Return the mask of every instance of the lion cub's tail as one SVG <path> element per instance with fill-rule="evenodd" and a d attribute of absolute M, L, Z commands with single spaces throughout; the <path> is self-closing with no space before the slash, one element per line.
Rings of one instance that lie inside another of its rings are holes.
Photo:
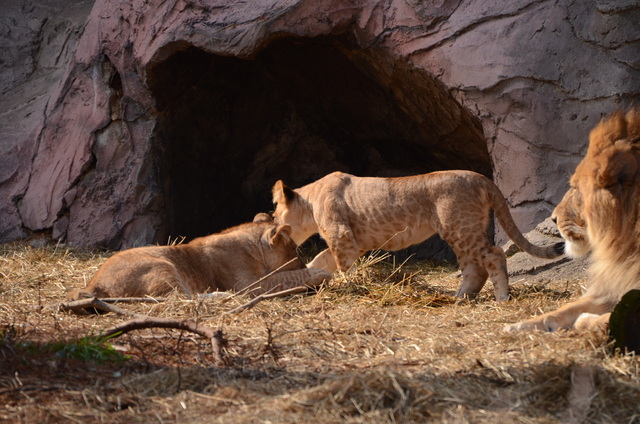
<path fill-rule="evenodd" d="M 491 182 L 489 190 L 489 198 L 496 217 L 498 221 L 510 239 L 522 250 L 534 256 L 547 259 L 551 259 L 563 255 L 565 242 L 560 242 L 547 246 L 537 246 L 528 241 L 521 233 L 513 219 L 504 196 L 497 187 Z"/>

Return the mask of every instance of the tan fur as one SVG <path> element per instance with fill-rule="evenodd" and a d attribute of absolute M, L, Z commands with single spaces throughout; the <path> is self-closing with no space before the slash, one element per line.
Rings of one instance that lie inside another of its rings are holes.
<path fill-rule="evenodd" d="M 276 208 L 274 215 L 276 222 L 291 225 L 293 239 L 298 245 L 317 232 L 326 240 L 329 248 L 318 255 L 307 267 L 314 268 L 347 271 L 358 257 L 367 251 L 377 249 L 395 251 L 423 241 L 437 233 L 453 248 L 463 273 L 463 283 L 457 295 L 470 296 L 479 292 L 489 276 L 494 284 L 496 300 L 508 299 L 508 278 L 504 251 L 490 242 L 487 236 L 487 229 L 492 208 L 508 236 L 522 249 L 534 255 L 549 258 L 557 256 L 561 246 L 539 247 L 531 244 L 520 233 L 511 216 L 504 198 L 495 184 L 482 175 L 468 171 L 444 171 L 399 178 L 358 177 L 340 172 L 335 172 L 294 191 L 278 180 L 273 189 L 273 198 Z"/>
<path fill-rule="evenodd" d="M 66 299 L 73 300 L 85 297 L 137 297 L 149 295 L 155 296 L 165 294 L 176 288 L 183 290 L 188 295 L 215 291 L 240 290 L 297 256 L 296 247 L 290 236 L 291 230 L 289 226 L 266 221 L 260 214 L 260 222 L 243 224 L 226 230 L 220 233 L 196 239 L 187 244 L 171 246 L 154 246 L 135 248 L 120 252 L 109 258 L 102 266 L 86 288 L 70 292 Z M 325 279 L 331 278 L 331 274 L 320 270 L 307 269 L 299 258 L 281 271 L 266 279 L 250 294 L 257 295 L 273 288 L 280 290 L 305 285 L 318 285 Z"/>
<path fill-rule="evenodd" d="M 640 110 L 632 110 L 626 114 L 618 113 L 603 121 L 592 130 L 587 154 L 577 168 L 570 181 L 570 188 L 553 213 L 560 231 L 566 242 L 567 254 L 578 256 L 591 252 L 591 266 L 589 272 L 589 284 L 583 297 L 557 310 L 504 328 L 508 331 L 531 329 L 551 331 L 573 327 L 598 331 L 608 324 L 609 313 L 625 293 L 632 289 L 640 289 L 640 221 L 638 216 L 640 199 Z"/>

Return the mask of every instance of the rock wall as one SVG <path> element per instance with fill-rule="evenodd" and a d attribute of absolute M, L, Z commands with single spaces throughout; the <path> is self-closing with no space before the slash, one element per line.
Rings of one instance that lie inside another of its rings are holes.
<path fill-rule="evenodd" d="M 269 187 L 280 177 L 295 187 L 337 169 L 372 175 L 397 175 L 451 168 L 465 168 L 492 175 L 509 201 L 523 233 L 548 216 L 567 188 L 567 179 L 585 151 L 588 132 L 606 113 L 638 103 L 640 96 L 640 8 L 636 1 L 427 1 L 267 0 L 248 2 L 159 2 L 99 0 L 92 2 L 8 2 L 0 23 L 0 80 L 3 84 L 0 108 L 0 242 L 40 232 L 76 245 L 118 248 L 163 241 L 169 236 L 204 234 L 249 219 L 256 212 L 269 207 Z"/>
<path fill-rule="evenodd" d="M 0 241 L 7 241 L 26 236 L 29 229 L 23 222 L 18 210 L 18 206 L 28 187 L 33 168 L 33 159 L 50 111 L 48 107 L 51 100 L 61 96 L 60 89 L 67 68 L 73 61 L 76 45 L 93 2 L 69 0 L 32 2 L 9 0 L 3 2 L 0 17 L 0 229 Z"/>

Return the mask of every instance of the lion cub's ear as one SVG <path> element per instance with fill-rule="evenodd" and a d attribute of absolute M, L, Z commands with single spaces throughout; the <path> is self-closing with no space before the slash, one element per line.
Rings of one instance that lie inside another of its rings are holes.
<path fill-rule="evenodd" d="M 274 222 L 273 218 L 271 215 L 262 212 L 255 215 L 253 221 L 251 222 L 257 223 L 270 222 Z"/>
<path fill-rule="evenodd" d="M 284 225 L 279 225 L 271 230 L 270 231 L 269 241 L 269 245 L 273 247 L 277 243 L 282 240 L 287 241 L 291 239 L 291 234 L 292 230 L 291 226 L 286 224 L 282 224 Z"/>
<path fill-rule="evenodd" d="M 631 183 L 635 180 L 635 176 L 638 170 L 638 162 L 636 157 L 630 150 L 621 150 L 605 152 L 598 158 L 601 166 L 596 170 L 596 181 L 599 186 L 604 187 L 611 187 L 620 184 L 624 185 Z"/>
<path fill-rule="evenodd" d="M 297 193 L 293 190 L 284 184 L 283 180 L 278 180 L 273 187 L 272 191 L 273 199 L 273 204 L 280 203 L 288 203 L 293 200 L 294 200 L 297 195 Z"/>

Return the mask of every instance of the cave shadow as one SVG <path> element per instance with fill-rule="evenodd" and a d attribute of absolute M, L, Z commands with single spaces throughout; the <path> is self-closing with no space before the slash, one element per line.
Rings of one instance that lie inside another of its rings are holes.
<path fill-rule="evenodd" d="M 157 123 L 152 142 L 164 204 L 163 226 L 156 237 L 157 242 L 184 235 L 187 240 L 251 220 L 256 213 L 272 209 L 271 188 L 279 178 L 292 187 L 299 187 L 334 171 L 343 171 L 362 176 L 401 176 L 447 169 L 470 169 L 491 177 L 491 164 L 480 123 L 453 98 L 442 84 L 427 73 L 371 49 L 362 49 L 345 35 L 312 38 L 282 38 L 269 43 L 250 58 L 227 57 L 208 53 L 192 46 L 182 46 L 148 71 L 148 84 L 156 101 Z M 440 258 L 456 258 L 443 240 L 430 241 Z M 432 257 L 413 248 L 411 253 L 423 258 Z"/>

